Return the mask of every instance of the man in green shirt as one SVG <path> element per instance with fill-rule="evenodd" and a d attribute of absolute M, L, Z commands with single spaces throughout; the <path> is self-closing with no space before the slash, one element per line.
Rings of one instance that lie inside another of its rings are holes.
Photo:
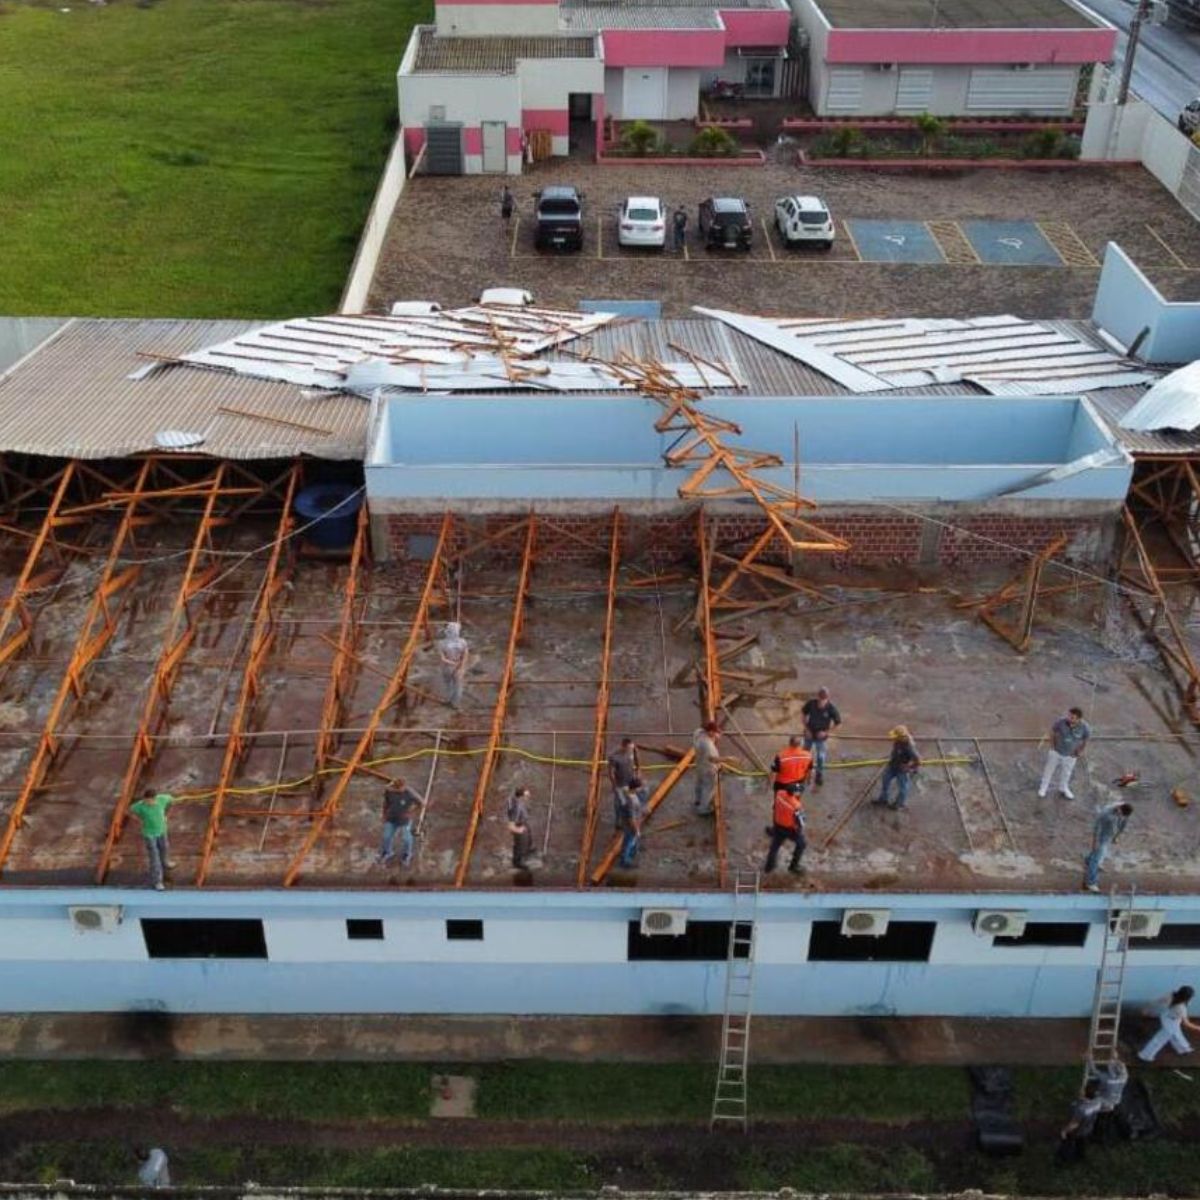
<path fill-rule="evenodd" d="M 148 789 L 143 792 L 141 799 L 130 806 L 130 811 L 139 821 L 148 859 L 151 883 L 155 890 L 164 890 L 164 872 L 175 865 L 169 858 L 169 848 L 167 824 L 167 810 L 176 801 L 172 795 L 165 793 L 155 793 L 153 789 Z"/>

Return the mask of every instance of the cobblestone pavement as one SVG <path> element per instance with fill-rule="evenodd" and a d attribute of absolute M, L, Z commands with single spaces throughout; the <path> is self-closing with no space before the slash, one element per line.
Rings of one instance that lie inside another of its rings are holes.
<path fill-rule="evenodd" d="M 683 316 L 693 304 L 788 315 L 975 315 L 1005 312 L 1040 318 L 1087 317 L 1107 241 L 1117 240 L 1170 299 L 1200 299 L 1200 228 L 1154 178 L 1140 168 L 985 169 L 948 174 L 798 167 L 782 149 L 764 166 L 606 166 L 570 160 L 541 164 L 513 183 L 518 215 L 508 226 L 499 217 L 500 177 L 417 177 L 408 184 L 389 229 L 370 298 L 373 309 L 404 298 L 430 298 L 452 305 L 469 301 L 486 285 L 526 286 L 541 304 L 572 306 L 582 299 L 659 299 L 667 316 Z M 657 194 L 671 207 L 683 202 L 691 218 L 687 254 L 623 250 L 617 244 L 616 210 L 624 195 Z M 539 254 L 533 247 L 533 193 L 549 183 L 574 183 L 585 195 L 586 244 L 580 255 Z M 1051 267 L 980 264 L 961 223 L 974 220 L 1035 223 L 1063 263 Z M 865 263 L 844 222 L 856 219 L 922 222 L 938 244 L 944 263 Z M 771 223 L 775 198 L 790 193 L 816 193 L 826 200 L 839 223 L 833 250 L 785 250 Z M 756 244 L 750 253 L 706 253 L 695 238 L 698 200 L 714 193 L 747 197 L 756 219 Z"/>

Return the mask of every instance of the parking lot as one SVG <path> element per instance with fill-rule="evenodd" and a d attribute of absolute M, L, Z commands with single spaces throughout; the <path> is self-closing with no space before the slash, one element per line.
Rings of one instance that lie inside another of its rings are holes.
<path fill-rule="evenodd" d="M 693 303 L 768 313 L 973 315 L 1006 311 L 1037 317 L 1087 317 L 1106 242 L 1116 240 L 1171 299 L 1200 299 L 1200 228 L 1151 175 L 1136 167 L 1032 171 L 980 170 L 950 175 L 800 168 L 781 161 L 760 167 L 608 166 L 554 160 L 511 182 L 518 207 L 510 223 L 499 217 L 500 177 L 419 177 L 410 182 L 395 212 L 370 298 L 380 308 L 396 299 L 425 298 L 461 304 L 492 283 L 525 286 L 543 303 L 573 306 L 581 300 L 657 299 L 668 316 L 684 316 Z M 632 249 L 619 246 L 617 212 L 625 195 L 660 195 L 669 210 L 682 203 L 689 215 L 688 242 L 682 252 Z M 584 195 L 585 245 L 578 254 L 542 253 L 534 247 L 534 191 L 551 183 L 573 183 Z M 817 194 L 826 201 L 837 223 L 833 249 L 786 248 L 773 224 L 774 200 L 789 193 Z M 751 251 L 705 251 L 696 228 L 697 203 L 706 195 L 735 195 L 747 198 L 755 224 Z"/>

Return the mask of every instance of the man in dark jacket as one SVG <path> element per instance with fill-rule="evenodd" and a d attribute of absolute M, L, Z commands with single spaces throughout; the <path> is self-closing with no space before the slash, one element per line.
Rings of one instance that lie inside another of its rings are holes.
<path fill-rule="evenodd" d="M 407 866 L 411 863 L 414 849 L 413 823 L 423 810 L 424 804 L 422 799 L 406 782 L 402 777 L 395 777 L 384 791 L 382 808 L 383 834 L 377 861 L 380 865 L 389 865 L 395 861 L 394 844 L 398 835 L 401 841 L 400 865 Z"/>

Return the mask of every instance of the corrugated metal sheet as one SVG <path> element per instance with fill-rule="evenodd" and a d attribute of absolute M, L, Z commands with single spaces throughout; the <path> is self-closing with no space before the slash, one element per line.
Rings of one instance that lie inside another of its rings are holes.
<path fill-rule="evenodd" d="M 723 28 L 716 9 L 712 7 L 661 5 L 638 7 L 613 6 L 606 3 L 594 4 L 582 4 L 560 9 L 560 20 L 566 30 L 599 32 L 609 29 L 644 29 L 648 30 L 677 29 L 707 30 Z"/>
<path fill-rule="evenodd" d="M 937 28 L 976 29 L 1037 29 L 1094 27 L 1097 23 L 1066 0 L 885 0 L 818 0 L 818 7 L 833 28 L 910 29 L 928 30 Z"/>
<path fill-rule="evenodd" d="M 234 459 L 288 457 L 303 453 L 329 459 L 358 459 L 364 455 L 369 405 L 359 397 L 327 392 L 308 394 L 293 385 L 177 366 L 163 366 L 138 381 L 128 377 L 151 362 L 139 352 L 174 358 L 249 331 L 256 324 L 242 321 L 115 320 L 78 319 L 0 380 L 0 451 L 90 459 L 125 456 L 156 449 L 155 433 L 170 429 L 202 432 L 207 436 L 199 452 Z M 328 436 L 217 411 L 222 406 L 330 430 Z"/>

